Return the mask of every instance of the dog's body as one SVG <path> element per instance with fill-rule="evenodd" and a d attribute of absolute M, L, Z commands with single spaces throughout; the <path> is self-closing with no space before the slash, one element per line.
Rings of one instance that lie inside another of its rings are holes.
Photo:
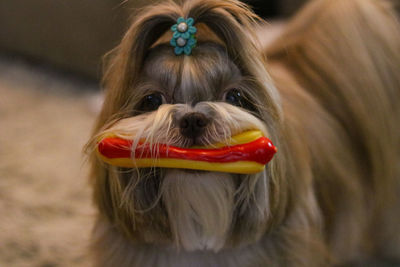
<path fill-rule="evenodd" d="M 234 0 L 224 1 L 188 1 L 181 5 L 170 2 L 145 10 L 136 20 L 115 52 L 106 77 L 107 97 L 89 148 L 94 145 L 99 135 L 109 131 L 136 139 L 145 138 L 149 142 L 185 146 L 214 143 L 245 130 L 257 128 L 270 138 L 279 150 L 264 172 L 254 175 L 239 175 L 172 169 L 122 169 L 104 165 L 93 157 L 94 200 L 100 211 L 93 237 L 96 266 L 227 266 L 231 267 L 262 266 L 323 266 L 384 257 L 396 259 L 400 258 L 400 125 L 400 106 L 396 103 L 400 98 L 400 28 L 394 12 L 386 2 L 370 0 L 315 0 L 291 22 L 282 37 L 262 51 L 251 37 L 255 16 L 244 6 Z M 165 42 L 165 33 L 179 16 L 193 17 L 198 26 L 198 45 L 191 56 L 176 56 Z M 194 114 L 205 126 L 196 135 L 183 132 L 181 121 Z"/>

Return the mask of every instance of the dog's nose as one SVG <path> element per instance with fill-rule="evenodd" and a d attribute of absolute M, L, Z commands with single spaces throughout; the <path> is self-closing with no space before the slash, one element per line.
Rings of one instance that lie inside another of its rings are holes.
<path fill-rule="evenodd" d="M 198 112 L 192 112 L 194 113 L 189 113 L 183 116 L 180 122 L 180 130 L 182 135 L 188 138 L 194 138 L 198 137 L 203 134 L 207 125 L 209 121 L 207 117 L 203 114 Z"/>

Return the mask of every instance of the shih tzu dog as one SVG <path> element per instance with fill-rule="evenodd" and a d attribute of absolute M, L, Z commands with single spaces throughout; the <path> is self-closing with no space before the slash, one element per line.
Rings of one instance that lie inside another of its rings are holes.
<path fill-rule="evenodd" d="M 87 150 L 94 151 L 100 135 L 114 133 L 156 144 L 160 143 L 183 148 L 215 144 L 244 131 L 257 129 L 271 140 L 279 150 L 261 173 L 243 174 L 159 167 L 131 168 L 108 165 L 92 155 L 92 185 L 94 189 L 94 201 L 99 211 L 92 238 L 95 266 L 159 266 L 163 267 L 216 266 L 242 267 L 259 266 L 323 266 L 350 264 L 374 258 L 400 259 L 400 43 L 400 26 L 391 2 L 376 0 L 313 0 L 289 22 L 285 30 L 275 42 L 264 48 L 258 41 L 254 30 L 261 21 L 245 4 L 235 0 L 189 0 L 185 1 L 168 1 L 146 8 L 139 13 L 118 47 L 110 53 L 104 83 L 106 90 L 105 102 Z"/>

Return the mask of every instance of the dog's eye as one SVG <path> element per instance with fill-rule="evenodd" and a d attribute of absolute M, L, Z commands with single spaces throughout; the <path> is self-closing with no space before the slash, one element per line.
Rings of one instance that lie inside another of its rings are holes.
<path fill-rule="evenodd" d="M 141 102 L 140 106 L 140 110 L 145 112 L 157 110 L 159 107 L 160 106 L 165 103 L 165 100 L 162 94 L 160 93 L 155 93 L 145 96 Z"/>
<path fill-rule="evenodd" d="M 239 90 L 235 89 L 233 89 L 229 91 L 225 94 L 225 101 L 233 105 L 238 106 L 242 106 L 242 94 Z"/>
<path fill-rule="evenodd" d="M 224 100 L 228 103 L 229 103 L 235 106 L 241 107 L 250 111 L 255 112 L 256 110 L 254 106 L 249 99 L 243 92 L 238 89 L 232 89 L 227 92 L 226 92 L 224 96 Z"/>
<path fill-rule="evenodd" d="M 239 107 L 248 108 L 248 107 L 250 104 L 247 97 L 244 94 L 244 93 L 237 89 L 232 89 L 225 93 L 225 94 L 224 98 L 226 102 Z"/>

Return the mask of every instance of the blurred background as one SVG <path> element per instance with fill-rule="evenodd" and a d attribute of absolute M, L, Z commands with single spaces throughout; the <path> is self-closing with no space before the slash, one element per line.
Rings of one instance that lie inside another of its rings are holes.
<path fill-rule="evenodd" d="M 101 58 L 104 54 L 117 45 L 128 25 L 129 19 L 141 6 L 153 2 L 144 0 L 0 0 L 0 215 L 0 266 L 36 266 L 41 267 L 64 266 L 89 266 L 86 250 L 95 211 L 91 205 L 90 192 L 87 177 L 87 167 L 82 149 L 88 138 L 102 99 L 99 83 L 102 72 Z M 306 0 L 248 0 L 257 13 L 268 21 L 283 20 L 297 10 Z"/>
<path fill-rule="evenodd" d="M 65 71 L 81 75 L 86 78 L 97 80 L 101 75 L 101 56 L 112 48 L 117 45 L 127 27 L 129 19 L 137 8 L 154 1 L 150 0 L 52 0 L 1 0 L 0 5 L 0 53 L 22 56 L 34 62 L 59 68 Z M 304 0 L 249 0 L 244 2 L 249 3 L 260 16 L 271 19 L 290 15 L 306 1 Z"/>

